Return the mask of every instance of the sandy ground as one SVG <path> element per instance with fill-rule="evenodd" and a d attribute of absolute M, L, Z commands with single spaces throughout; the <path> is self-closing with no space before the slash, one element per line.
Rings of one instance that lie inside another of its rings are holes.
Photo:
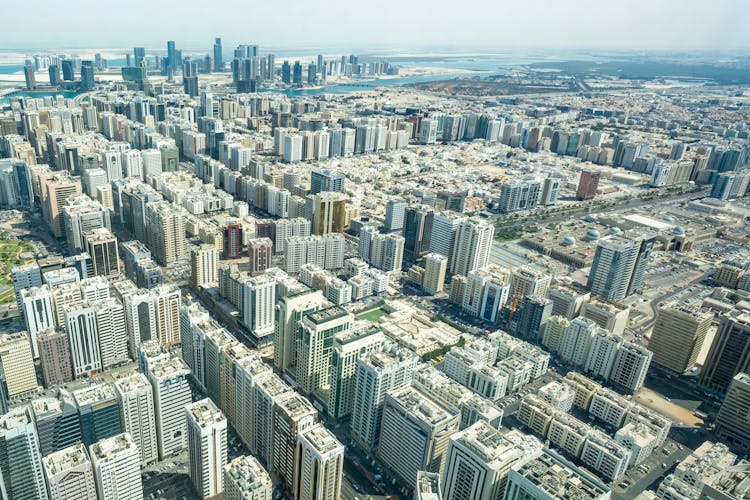
<path fill-rule="evenodd" d="M 675 425 L 681 426 L 694 427 L 700 426 L 703 422 L 700 418 L 696 417 L 691 411 L 680 406 L 670 401 L 668 401 L 662 396 L 649 389 L 644 387 L 633 397 L 635 401 L 671 419 Z"/>

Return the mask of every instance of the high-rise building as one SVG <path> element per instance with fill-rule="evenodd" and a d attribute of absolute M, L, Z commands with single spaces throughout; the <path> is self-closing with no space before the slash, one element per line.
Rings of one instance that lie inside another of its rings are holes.
<path fill-rule="evenodd" d="M 379 328 L 356 328 L 336 334 L 333 340 L 333 348 L 330 371 L 330 389 L 328 393 L 328 399 L 327 408 L 329 417 L 339 419 L 351 414 L 355 397 L 355 375 L 357 359 L 372 352 L 379 351 L 386 344 L 386 338 Z"/>
<path fill-rule="evenodd" d="M 91 257 L 93 271 L 93 275 L 100 276 L 119 276 L 120 272 L 120 266 L 118 246 L 118 241 L 115 235 L 105 228 L 101 228 L 90 231 L 84 238 L 86 250 Z"/>
<path fill-rule="evenodd" d="M 471 426 L 451 436 L 443 476 L 443 499 L 448 500 L 468 499 L 481 500 L 490 500 L 503 497 L 509 472 L 512 467 L 518 467 L 528 460 L 525 451 L 503 437 L 502 433 L 484 421 L 479 421 Z"/>
<path fill-rule="evenodd" d="M 40 287 L 43 283 L 41 270 L 37 262 L 12 267 L 10 274 L 14 289 L 19 311 L 24 315 L 23 303 L 21 299 L 21 294 L 22 290 L 29 289 L 35 287 Z"/>
<path fill-rule="evenodd" d="M 329 387 L 329 376 L 334 336 L 350 329 L 354 320 L 352 315 L 340 307 L 335 306 L 307 314 L 302 319 L 300 340 L 297 346 L 296 379 L 300 391 L 305 394 L 310 394 L 320 391 L 326 391 Z"/>
<path fill-rule="evenodd" d="M 272 500 L 273 485 L 269 475 L 257 459 L 251 455 L 244 455 L 236 458 L 228 463 L 224 468 L 224 498 L 227 500 Z"/>
<path fill-rule="evenodd" d="M 154 395 L 155 414 L 159 459 L 163 460 L 181 452 L 187 447 L 187 433 L 184 407 L 192 401 L 191 390 L 188 379 L 190 375 L 190 371 L 185 363 L 179 358 L 173 358 L 167 361 L 154 365 L 147 375 L 152 386 Z"/>
<path fill-rule="evenodd" d="M 190 254 L 191 272 L 191 284 L 195 289 L 202 288 L 206 288 L 218 284 L 218 270 L 219 252 L 214 245 L 208 244 L 192 247 Z"/>
<path fill-rule="evenodd" d="M 431 253 L 425 256 L 425 271 L 422 286 L 423 290 L 427 293 L 433 295 L 442 291 L 444 284 L 448 262 L 448 259 L 442 255 L 437 253 Z"/>
<path fill-rule="evenodd" d="M 269 238 L 253 238 L 248 242 L 249 264 L 250 262 L 249 271 L 252 274 L 260 273 L 273 266 L 272 265 L 273 249 L 273 241 Z"/>
<path fill-rule="evenodd" d="M 512 321 L 507 330 L 518 337 L 534 342 L 540 339 L 543 332 L 542 328 L 551 314 L 552 306 L 552 302 L 548 299 L 541 296 L 532 295 L 523 297 L 520 303 L 520 308 L 515 314 Z"/>
<path fill-rule="evenodd" d="M 344 445 L 339 442 L 334 435 L 321 424 L 309 428 L 298 433 L 295 455 L 295 466 L 293 486 L 293 500 L 336 500 L 340 498 L 344 456 Z"/>
<path fill-rule="evenodd" d="M 316 235 L 325 235 L 331 233 L 343 233 L 346 228 L 346 216 L 347 196 L 340 192 L 321 192 L 307 197 L 311 204 L 311 210 L 312 232 Z"/>
<path fill-rule="evenodd" d="M 92 466 L 85 447 L 80 443 L 44 456 L 42 460 L 45 476 L 47 483 L 50 500 L 97 500 L 95 481 Z"/>
<path fill-rule="evenodd" d="M 62 211 L 69 196 L 81 194 L 82 190 L 80 178 L 71 176 L 68 172 L 50 172 L 50 173 L 39 176 L 40 187 L 41 191 L 41 199 L 44 219 L 47 224 L 56 238 L 60 238 L 65 235 Z"/>
<path fill-rule="evenodd" d="M 92 200 L 89 196 L 81 194 L 76 196 L 71 196 L 62 208 L 62 212 L 63 226 L 68 246 L 71 252 L 79 252 L 86 249 L 86 245 L 85 238 L 91 231 L 102 228 L 111 229 L 110 212 L 97 201 Z"/>
<path fill-rule="evenodd" d="M 653 236 L 637 239 L 630 239 L 619 236 L 613 236 L 598 243 L 588 280 L 587 287 L 594 293 L 614 301 L 620 300 L 641 289 L 646 266 L 655 240 Z"/>
<path fill-rule="evenodd" d="M 417 261 L 421 256 L 429 250 L 430 246 L 430 240 L 434 215 L 434 209 L 427 205 L 412 205 L 407 208 L 405 212 L 404 229 L 403 234 L 405 239 L 404 252 L 404 259 L 408 262 L 412 263 Z"/>
<path fill-rule="evenodd" d="M 163 265 L 169 265 L 181 260 L 185 260 L 187 256 L 187 245 L 185 235 L 185 226 L 184 209 L 164 201 L 149 203 L 146 208 L 146 224 L 149 246 L 156 260 Z"/>
<path fill-rule="evenodd" d="M 597 171 L 582 171 L 580 177 L 576 193 L 577 199 L 582 201 L 594 199 L 595 198 L 599 182 L 601 177 L 601 173 Z"/>
<path fill-rule="evenodd" d="M 610 490 L 603 482 L 593 475 L 577 467 L 551 450 L 544 448 L 541 453 L 521 466 L 510 470 L 504 499 L 513 500 L 531 499 L 550 500 L 561 498 L 584 498 L 588 500 L 607 500 L 611 494 Z M 555 485 L 553 492 L 550 492 L 550 485 Z"/>
<path fill-rule="evenodd" d="M 175 285 L 159 285 L 151 290 L 151 299 L 153 303 L 155 320 L 155 325 L 151 325 L 151 338 L 158 339 L 168 350 L 175 344 L 180 343 L 180 332 L 179 313 L 181 305 L 181 293 L 180 288 Z"/>
<path fill-rule="evenodd" d="M 470 272 L 486 266 L 488 264 L 494 233 L 494 226 L 490 221 L 479 218 L 470 218 L 463 221 L 458 227 L 455 238 L 454 248 L 450 260 L 450 274 L 466 275 Z"/>
<path fill-rule="evenodd" d="M 560 180 L 550 177 L 544 179 L 542 191 L 539 203 L 542 205 L 547 206 L 556 205 L 560 187 Z"/>
<path fill-rule="evenodd" d="M 399 232 L 403 230 L 405 221 L 405 214 L 407 206 L 407 202 L 402 198 L 395 198 L 388 201 L 386 205 L 386 210 L 384 226 L 387 232 L 399 231 Z"/>
<path fill-rule="evenodd" d="M 298 435 L 313 426 L 317 419 L 317 412 L 308 399 L 295 392 L 291 391 L 279 396 L 275 402 L 272 415 L 272 441 L 271 460 L 268 468 L 279 477 L 285 489 L 293 492 L 294 484 L 295 462 L 295 453 L 297 446 Z"/>
<path fill-rule="evenodd" d="M 443 212 L 439 213 L 435 213 L 433 217 L 429 240 L 429 252 L 438 253 L 444 256 L 450 260 L 452 257 L 457 232 L 459 227 L 465 218 L 451 212 Z"/>
<path fill-rule="evenodd" d="M 87 386 L 81 389 L 71 392 L 78 410 L 81 426 L 81 431 L 84 444 L 88 446 L 102 439 L 122 433 L 122 418 L 117 397 L 113 386 L 108 383 L 101 383 Z"/>
<path fill-rule="evenodd" d="M 188 443 L 190 462 L 189 474 L 192 482 L 202 498 L 209 498 L 221 494 L 224 490 L 224 468 L 227 463 L 227 421 L 223 414 L 210 399 L 206 398 L 184 407 L 187 421 Z"/>
<path fill-rule="evenodd" d="M 11 402 L 30 396 L 40 390 L 36 377 L 30 343 L 27 332 L 22 331 L 17 333 L 0 334 L 0 385 L 0 396 Z"/>
<path fill-rule="evenodd" d="M 700 384 L 721 393 L 726 392 L 735 375 L 739 373 L 750 373 L 750 310 L 738 307 L 720 316 L 720 324 L 701 372 Z"/>
<path fill-rule="evenodd" d="M 658 309 L 656 320 L 647 348 L 653 352 L 653 361 L 680 374 L 694 366 L 700 353 L 714 315 L 708 311 L 704 312 L 697 308 L 686 305 L 673 304 Z"/>
<path fill-rule="evenodd" d="M 632 394 L 642 387 L 649 367 L 652 359 L 652 352 L 645 347 L 629 342 L 625 342 L 620 345 L 616 355 L 608 381 L 617 387 Z"/>
<path fill-rule="evenodd" d="M 90 91 L 94 89 L 95 83 L 95 76 L 94 65 L 92 61 L 82 61 L 81 66 L 81 89 L 84 91 Z"/>
<path fill-rule="evenodd" d="M 312 290 L 306 287 L 300 287 L 279 297 L 276 307 L 276 317 L 274 333 L 274 367 L 283 372 L 292 370 L 296 362 L 298 340 L 301 336 L 301 319 L 307 314 L 318 310 L 323 306 L 324 298 L 320 290 Z"/>
<path fill-rule="evenodd" d="M 223 71 L 224 67 L 222 48 L 221 38 L 217 37 L 213 46 L 213 72 L 219 72 Z"/>
<path fill-rule="evenodd" d="M 250 331 L 257 346 L 272 343 L 275 323 L 276 281 L 271 275 L 264 274 L 246 280 L 243 284 L 243 322 Z"/>
<path fill-rule="evenodd" d="M 110 298 L 93 303 L 93 308 L 96 321 L 96 326 L 99 343 L 99 349 L 102 368 L 106 369 L 124 364 L 129 360 L 128 353 L 128 339 L 123 305 L 116 298 Z"/>
<path fill-rule="evenodd" d="M 0 417 L 0 457 L 4 457 L 0 462 L 0 489 L 4 498 L 15 499 L 34 499 L 47 500 L 48 496 L 45 484 L 37 431 L 34 424 L 29 407 L 21 406 L 12 409 Z"/>
<path fill-rule="evenodd" d="M 24 72 L 26 87 L 27 90 L 35 90 L 36 86 L 35 71 L 33 66 L 27 63 L 24 67 Z"/>
<path fill-rule="evenodd" d="M 89 451 L 96 484 L 96 488 L 99 498 L 114 498 L 126 500 L 138 500 L 143 498 L 143 490 L 139 464 L 140 458 L 137 446 L 132 437 L 127 432 L 97 441 L 89 447 Z"/>
<path fill-rule="evenodd" d="M 716 436 L 731 447 L 744 452 L 750 451 L 750 375 L 746 373 L 738 373 L 733 378 L 727 390 L 726 396 L 717 417 L 716 424 Z"/>
<path fill-rule="evenodd" d="M 343 173 L 328 169 L 322 169 L 320 170 L 316 170 L 311 173 L 311 194 L 317 194 L 323 192 L 334 192 L 345 193 L 345 184 L 346 178 Z"/>
<path fill-rule="evenodd" d="M 65 325 L 70 347 L 74 377 L 78 378 L 91 372 L 102 370 L 100 345 L 96 322 L 95 310 L 91 303 L 73 302 L 64 305 L 62 310 L 65 320 Z"/>
<path fill-rule="evenodd" d="M 57 384 L 67 382 L 72 380 L 73 376 L 70 353 L 70 345 L 66 333 L 62 331 L 57 331 L 50 328 L 40 332 L 38 339 L 39 355 L 43 378 L 44 386 L 48 388 Z"/>
<path fill-rule="evenodd" d="M 136 372 L 117 379 L 114 385 L 119 402 L 123 424 L 123 430 L 131 435 L 137 446 L 140 453 L 140 464 L 144 467 L 156 462 L 158 458 L 158 450 L 153 389 L 147 378 L 143 373 Z"/>
<path fill-rule="evenodd" d="M 224 258 L 229 259 L 235 259 L 240 258 L 242 249 L 242 226 L 239 224 L 228 224 L 223 230 L 223 242 Z"/>
<path fill-rule="evenodd" d="M 43 456 L 81 442 L 81 435 L 79 417 L 72 395 L 63 389 L 59 389 L 57 398 L 51 397 L 40 397 L 32 400 L 31 406 L 38 435 L 40 449 Z"/>
<path fill-rule="evenodd" d="M 394 471 L 405 484 L 416 487 L 416 479 L 419 471 L 442 473 L 449 442 L 451 435 L 458 430 L 460 414 L 446 409 L 412 386 L 407 386 L 386 392 L 382 418 L 382 422 L 377 455 L 390 470 Z"/>

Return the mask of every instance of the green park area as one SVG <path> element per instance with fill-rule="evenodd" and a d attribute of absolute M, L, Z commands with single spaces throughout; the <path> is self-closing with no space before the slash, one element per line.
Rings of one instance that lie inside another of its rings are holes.
<path fill-rule="evenodd" d="M 10 275 L 10 271 L 14 266 L 21 265 L 34 261 L 34 249 L 31 244 L 17 240 L 0 240 L 0 304 L 4 304 L 15 299 L 15 295 L 12 282 Z"/>
<path fill-rule="evenodd" d="M 376 308 L 370 309 L 358 314 L 359 319 L 367 320 L 373 322 L 377 322 L 380 317 L 388 315 L 389 313 L 385 311 L 381 306 Z"/>

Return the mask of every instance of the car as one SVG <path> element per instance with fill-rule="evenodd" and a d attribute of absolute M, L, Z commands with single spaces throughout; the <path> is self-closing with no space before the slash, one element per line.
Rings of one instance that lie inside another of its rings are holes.
<path fill-rule="evenodd" d="M 669 466 L 665 463 L 662 463 L 661 466 L 664 470 L 665 469 Z"/>
<path fill-rule="evenodd" d="M 623 489 L 627 488 L 629 485 L 625 482 L 624 481 L 620 483 L 619 482 L 618 486 Z"/>

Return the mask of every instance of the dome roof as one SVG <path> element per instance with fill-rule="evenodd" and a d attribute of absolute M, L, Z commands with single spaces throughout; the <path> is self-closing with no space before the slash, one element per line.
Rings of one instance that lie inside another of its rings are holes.
<path fill-rule="evenodd" d="M 615 235 L 619 234 L 623 231 L 619 228 L 620 227 L 614 226 L 610 228 L 609 232 L 610 234 Z"/>
<path fill-rule="evenodd" d="M 589 229 L 586 234 L 587 238 L 594 240 L 600 238 L 600 233 L 598 230 L 594 229 Z"/>
<path fill-rule="evenodd" d="M 576 241 L 574 237 L 572 236 L 566 236 L 563 240 L 562 245 L 565 246 L 572 246 L 576 244 Z"/>
<path fill-rule="evenodd" d="M 671 222 L 675 219 L 670 215 L 668 215 L 664 217 L 663 220 L 669 222 Z"/>
<path fill-rule="evenodd" d="M 677 236 L 681 235 L 685 235 L 685 229 L 681 226 L 677 226 L 673 228 L 672 233 L 673 235 L 677 235 Z"/>

